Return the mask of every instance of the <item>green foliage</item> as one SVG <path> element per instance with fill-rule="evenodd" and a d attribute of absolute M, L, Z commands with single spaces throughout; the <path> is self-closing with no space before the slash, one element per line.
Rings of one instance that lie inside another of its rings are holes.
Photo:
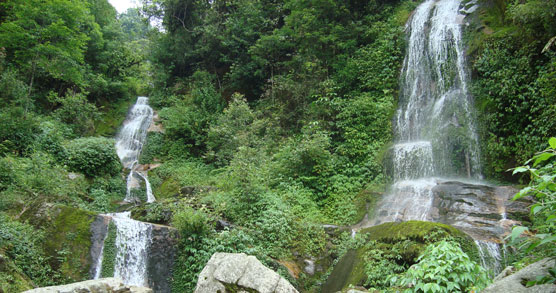
<path fill-rule="evenodd" d="M 389 287 L 389 280 L 384 277 L 404 272 L 407 268 L 403 265 L 398 264 L 399 261 L 403 260 L 399 246 L 402 246 L 411 241 L 406 240 L 405 242 L 396 243 L 391 250 L 384 250 L 377 248 L 366 251 L 364 256 L 365 266 L 365 274 L 367 278 L 365 282 L 365 287 L 376 288 L 385 288 Z M 374 242 L 372 243 L 368 243 L 367 246 L 373 247 L 379 243 Z"/>
<path fill-rule="evenodd" d="M 70 126 L 76 134 L 83 135 L 91 133 L 94 127 L 94 121 L 100 116 L 95 105 L 88 102 L 85 95 L 80 93 L 68 92 L 63 98 L 58 96 L 54 93 L 51 93 L 48 98 L 51 103 L 55 104 L 59 103 L 59 107 L 53 112 L 54 116 Z"/>
<path fill-rule="evenodd" d="M 418 259 L 418 263 L 412 266 L 409 270 L 399 277 L 394 276 L 390 280 L 393 285 L 405 287 L 410 287 L 405 292 L 451 292 L 458 291 L 465 292 L 473 290 L 479 290 L 485 287 L 489 281 L 486 271 L 476 263 L 471 260 L 461 249 L 458 243 L 450 240 L 442 240 L 442 241 L 429 245 Z"/>
<path fill-rule="evenodd" d="M 7 108 L 0 112 L 0 124 L 4 126 L 0 130 L 0 155 L 5 155 L 9 154 L 18 155 L 29 155 L 32 151 L 33 144 L 39 131 L 38 123 L 34 115 L 25 115 L 23 109 L 19 108 Z"/>
<path fill-rule="evenodd" d="M 473 93 L 479 105 L 483 139 L 482 152 L 486 160 L 486 176 L 514 180 L 505 171 L 528 159 L 537 151 L 541 151 L 540 145 L 556 131 L 556 125 L 551 117 L 556 113 L 555 104 L 556 59 L 553 46 L 549 46 L 551 38 L 556 34 L 555 28 L 554 8 L 556 3 L 552 0 L 542 1 L 528 0 L 526 1 L 500 1 L 500 13 L 484 13 L 483 21 L 490 26 L 486 31 L 491 35 L 474 36 L 474 39 L 480 39 L 479 49 L 473 60 L 473 68 L 476 74 L 474 80 Z"/>
<path fill-rule="evenodd" d="M 49 259 L 42 249 L 42 244 L 45 239 L 44 231 L 36 230 L 32 226 L 14 221 L 2 213 L 0 216 L 0 252 L 13 261 L 18 268 L 35 283 L 43 286 L 53 284 L 53 271 L 48 262 Z"/>
<path fill-rule="evenodd" d="M 206 213 L 205 215 L 202 211 L 197 211 L 192 208 L 188 206 L 185 206 L 175 212 L 172 218 L 172 225 L 177 228 L 182 238 L 191 238 L 195 239 L 203 236 L 208 233 L 211 229 Z"/>
<path fill-rule="evenodd" d="M 116 245 L 117 229 L 114 223 L 110 221 L 107 232 L 108 233 L 104 241 L 103 259 L 101 271 L 101 277 L 114 277 L 114 271 L 117 251 Z"/>
<path fill-rule="evenodd" d="M 210 126 L 207 134 L 208 160 L 214 160 L 217 165 L 226 165 L 233 157 L 237 150 L 241 146 L 255 146 L 257 138 L 257 130 L 261 131 L 263 129 L 252 129 L 256 127 L 260 128 L 254 123 L 255 115 L 243 97 L 236 93 L 232 98 L 232 100 L 221 116 Z"/>
<path fill-rule="evenodd" d="M 513 173 L 528 173 L 530 176 L 530 184 L 514 196 L 513 200 L 518 200 L 526 196 L 532 196 L 536 198 L 537 202 L 531 206 L 531 214 L 534 220 L 531 230 L 537 232 L 531 237 L 527 237 L 523 235 L 530 228 L 522 226 L 517 226 L 513 228 L 511 236 L 511 243 L 528 253 L 532 252 L 537 247 L 546 249 L 549 255 L 553 255 L 556 251 L 554 245 L 556 242 L 556 184 L 555 180 L 556 176 L 556 138 L 552 137 L 549 140 L 549 147 L 543 151 L 538 153 L 525 163 L 529 165 L 527 165 L 515 168 Z"/>
<path fill-rule="evenodd" d="M 66 163 L 71 170 L 81 172 L 89 177 L 106 176 L 111 176 L 117 174 L 121 168 L 121 165 L 115 151 L 114 140 L 112 139 L 97 137 L 90 137 L 88 138 L 83 138 L 75 139 L 67 143 L 66 147 L 67 151 Z"/>

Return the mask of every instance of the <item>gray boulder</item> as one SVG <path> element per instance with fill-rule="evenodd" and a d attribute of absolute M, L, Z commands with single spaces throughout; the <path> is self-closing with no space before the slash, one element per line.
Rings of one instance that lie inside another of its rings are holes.
<path fill-rule="evenodd" d="M 483 292 L 486 293 L 506 293 L 510 292 L 517 293 L 525 292 L 529 293 L 533 293 L 537 292 L 541 293 L 556 293 L 556 284 L 551 284 L 537 285 L 528 288 L 524 286 L 528 281 L 535 280 L 539 276 L 543 276 L 547 275 L 549 269 L 555 266 L 556 262 L 554 258 L 547 258 L 532 264 L 512 274 L 508 275 L 512 270 L 504 270 L 499 277 L 496 278 L 494 283 L 488 286 Z"/>
<path fill-rule="evenodd" d="M 45 287 L 24 291 L 24 293 L 153 293 L 151 289 L 143 287 L 129 286 L 124 285 L 120 279 L 114 278 L 102 278 L 104 279 L 91 280 L 58 286 Z"/>
<path fill-rule="evenodd" d="M 270 269 L 264 266 L 256 257 L 247 255 L 242 253 L 237 254 L 229 253 L 215 253 L 208 262 L 200 274 L 198 280 L 195 293 L 224 293 L 247 292 L 270 293 L 297 293 L 298 291 L 286 280 Z"/>

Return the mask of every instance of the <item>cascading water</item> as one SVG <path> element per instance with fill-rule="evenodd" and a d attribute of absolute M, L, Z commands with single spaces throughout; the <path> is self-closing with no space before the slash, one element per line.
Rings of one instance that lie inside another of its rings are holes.
<path fill-rule="evenodd" d="M 147 263 L 146 264 L 148 250 L 151 240 L 151 232 L 152 226 L 146 223 L 133 220 L 130 217 L 130 212 L 110 214 L 117 229 L 116 240 L 116 247 L 117 251 L 114 272 L 114 277 L 122 279 L 125 284 L 140 286 L 148 286 Z"/>
<path fill-rule="evenodd" d="M 114 277 L 120 278 L 126 285 L 149 286 L 147 268 L 148 252 L 152 237 L 152 225 L 131 219 L 129 212 L 102 215 L 110 218 L 116 228 L 116 237 L 115 241 L 116 255 L 114 267 Z M 147 174 L 142 171 L 138 170 L 138 159 L 147 136 L 147 130 L 152 123 L 153 111 L 148 105 L 148 97 L 138 97 L 136 104 L 132 107 L 124 124 L 117 137 L 116 146 L 117 153 L 124 167 L 130 170 L 127 180 L 127 190 L 125 200 L 129 202 L 138 200 L 133 196 L 131 190 L 139 186 L 138 178 L 145 182 L 147 202 L 155 201 Z M 101 275 L 104 252 L 104 243 L 108 234 L 107 232 L 102 241 L 102 247 L 93 269 L 93 279 L 99 279 Z"/>
<path fill-rule="evenodd" d="M 124 167 L 130 170 L 127 179 L 127 189 L 126 196 L 124 200 L 129 202 L 136 201 L 131 190 L 138 187 L 138 179 L 143 179 L 145 183 L 147 191 L 147 202 L 154 202 L 155 198 L 150 187 L 147 176 L 141 171 L 137 170 L 139 156 L 146 140 L 147 130 L 151 124 L 153 119 L 153 110 L 148 104 L 148 97 L 138 97 L 136 104 L 132 107 L 124 124 L 116 139 L 116 151 Z"/>
<path fill-rule="evenodd" d="M 392 161 L 391 174 L 395 182 L 377 207 L 374 220 L 368 224 L 374 225 L 391 221 L 424 220 L 435 220 L 439 215 L 433 215 L 434 189 L 445 178 L 467 178 L 466 180 L 482 180 L 477 133 L 476 135 L 472 109 L 472 98 L 468 91 L 468 74 L 466 70 L 461 27 L 465 16 L 459 12 L 462 8 L 461 0 L 427 0 L 417 8 L 406 27 L 408 34 L 408 46 L 401 76 L 399 107 L 394 119 L 396 143 L 390 150 Z M 501 253 L 496 252 L 498 245 L 485 242 L 477 242 L 481 253 L 489 252 L 497 261 Z"/>
<path fill-rule="evenodd" d="M 462 41 L 461 24 L 463 16 L 459 14 L 460 0 L 429 0 L 420 5 L 414 13 L 406 28 L 409 35 L 407 52 L 401 77 L 400 106 L 396 114 L 394 123 L 397 142 L 391 149 L 394 183 L 388 195 L 379 209 L 377 222 L 407 220 L 420 220 L 429 219 L 432 202 L 432 188 L 436 186 L 437 176 L 481 178 L 477 136 L 474 130 L 471 107 L 472 103 L 468 90 L 467 79 Z"/>

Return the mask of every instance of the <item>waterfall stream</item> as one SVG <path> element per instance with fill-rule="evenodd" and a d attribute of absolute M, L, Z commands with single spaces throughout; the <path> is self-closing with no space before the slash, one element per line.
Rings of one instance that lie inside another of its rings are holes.
<path fill-rule="evenodd" d="M 482 179 L 478 139 L 473 116 L 473 102 L 470 94 L 461 29 L 465 16 L 460 12 L 463 7 L 460 0 L 426 0 L 415 11 L 406 26 L 408 37 L 408 45 L 400 80 L 400 90 L 399 107 L 394 118 L 395 145 L 390 149 L 390 156 L 392 160 L 391 173 L 394 183 L 377 207 L 371 225 L 394 221 L 423 220 L 433 221 L 439 218 L 434 201 L 434 189 L 441 181 L 446 182 L 448 178 L 463 178 L 467 181 L 478 181 Z M 478 240 L 477 245 L 483 260 L 488 259 L 483 255 L 490 254 L 490 259 L 499 263 L 500 257 L 497 244 Z"/>
<path fill-rule="evenodd" d="M 149 286 L 148 269 L 148 253 L 152 240 L 152 225 L 131 219 L 130 212 L 122 212 L 103 215 L 105 217 L 109 217 L 116 227 L 114 277 L 120 278 L 126 285 Z M 139 96 L 136 103 L 130 110 L 122 128 L 117 136 L 116 147 L 117 153 L 124 167 L 130 171 L 127 177 L 127 191 L 124 201 L 131 202 L 139 201 L 131 191 L 140 187 L 139 179 L 145 181 L 146 197 L 148 203 L 155 201 L 146 172 L 138 170 L 138 159 L 143 146 L 146 141 L 147 131 L 152 122 L 153 116 L 153 110 L 148 105 L 148 98 Z M 101 276 L 102 266 L 104 255 L 104 243 L 108 235 L 108 231 L 102 240 L 102 247 L 92 270 L 94 279 L 108 276 Z"/>
<path fill-rule="evenodd" d="M 153 110 L 148 104 L 148 97 L 138 97 L 136 103 L 131 109 L 127 116 L 123 126 L 116 138 L 116 151 L 124 167 L 130 170 L 127 179 L 127 189 L 125 201 L 129 202 L 138 201 L 132 191 L 140 186 L 139 179 L 145 181 L 147 202 L 154 202 L 155 198 L 152 192 L 146 173 L 138 170 L 138 162 L 143 146 L 146 141 L 147 131 L 153 120 Z"/>
<path fill-rule="evenodd" d="M 114 276 L 123 280 L 123 282 L 129 285 L 144 286 L 148 286 L 147 263 L 147 254 L 151 239 L 152 225 L 134 220 L 130 218 L 130 212 L 120 213 L 110 214 L 117 230 L 116 239 L 116 247 L 117 251 L 114 272 Z"/>

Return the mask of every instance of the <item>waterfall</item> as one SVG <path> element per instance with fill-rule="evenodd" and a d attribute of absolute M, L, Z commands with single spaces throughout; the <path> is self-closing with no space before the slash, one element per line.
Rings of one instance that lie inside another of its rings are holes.
<path fill-rule="evenodd" d="M 152 240 L 152 225 L 131 219 L 130 212 L 124 212 L 120 213 L 112 213 L 101 216 L 109 217 L 116 227 L 116 238 L 115 243 L 116 255 L 114 267 L 114 277 L 120 278 L 126 284 L 140 286 L 148 286 L 148 276 L 147 267 L 148 253 Z M 101 276 L 102 266 L 105 246 L 102 246 L 101 251 L 95 263 L 93 271 L 93 279 L 96 279 L 108 276 Z M 102 243 L 106 242 L 107 234 L 103 239 Z"/>
<path fill-rule="evenodd" d="M 399 107 L 395 115 L 394 124 L 396 142 L 391 150 L 394 183 L 388 194 L 379 206 L 377 223 L 388 221 L 429 220 L 433 202 L 432 189 L 436 184 L 436 177 L 464 177 L 481 178 L 478 142 L 472 117 L 472 101 L 469 92 L 462 39 L 461 24 L 464 16 L 459 13 L 460 0 L 429 0 L 419 5 L 406 27 L 408 34 L 408 47 L 401 76 Z"/>
<path fill-rule="evenodd" d="M 462 26 L 465 16 L 462 10 L 461 0 L 425 0 L 415 11 L 406 26 L 408 45 L 400 79 L 399 107 L 393 118 L 395 143 L 390 150 L 390 157 L 392 161 L 390 173 L 394 182 L 378 205 L 373 220 L 368 224 L 375 225 L 383 222 L 417 220 L 434 221 L 440 219 L 435 201 L 435 188 L 448 178 L 462 178 L 466 181 L 478 181 L 482 180 L 478 138 L 474 122 L 472 97 L 469 92 L 468 77 L 462 38 Z M 499 264 L 501 257 L 496 243 L 477 241 L 483 265 L 487 265 L 489 259 Z M 494 269 L 499 270 L 498 264 Z"/>
<path fill-rule="evenodd" d="M 478 250 L 481 263 L 482 266 L 495 274 L 502 270 L 503 260 L 503 256 L 500 249 L 500 245 L 494 242 L 485 241 L 481 240 L 475 240 L 475 244 Z"/>
<path fill-rule="evenodd" d="M 155 199 L 150 188 L 150 184 L 146 175 L 137 170 L 139 156 L 146 140 L 147 130 L 151 124 L 153 119 L 153 110 L 148 104 L 148 97 L 138 97 L 136 102 L 129 112 L 122 128 L 116 138 L 116 151 L 124 167 L 130 170 L 127 179 L 127 189 L 126 196 L 124 200 L 128 202 L 136 201 L 131 191 L 139 186 L 136 175 L 144 180 L 147 191 L 147 201 L 152 203 Z"/>
<path fill-rule="evenodd" d="M 148 250 L 151 240 L 151 225 L 130 219 L 130 212 L 121 213 L 109 214 L 111 215 L 117 230 L 116 239 L 116 247 L 117 251 L 114 272 L 114 277 L 122 279 L 125 284 L 140 286 L 148 286 L 147 263 Z"/>

